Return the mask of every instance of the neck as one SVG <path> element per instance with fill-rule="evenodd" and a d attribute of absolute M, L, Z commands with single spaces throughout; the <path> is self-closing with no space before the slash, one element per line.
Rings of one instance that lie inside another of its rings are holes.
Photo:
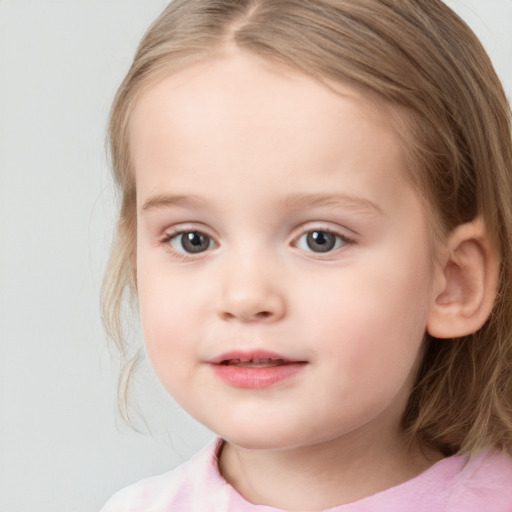
<path fill-rule="evenodd" d="M 226 480 L 250 502 L 290 510 L 320 510 L 356 501 L 415 477 L 442 457 L 438 454 L 424 449 L 418 444 L 407 444 L 402 435 L 398 432 L 384 440 L 376 435 L 370 443 L 365 435 L 364 443 L 355 436 L 345 436 L 310 446 L 283 450 L 248 450 L 229 444 L 225 445 L 220 458 L 220 470 Z"/>

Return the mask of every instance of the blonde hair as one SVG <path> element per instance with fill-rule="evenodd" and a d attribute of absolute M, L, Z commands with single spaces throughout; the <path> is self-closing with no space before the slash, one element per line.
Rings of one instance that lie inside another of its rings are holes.
<path fill-rule="evenodd" d="M 109 138 L 114 177 L 122 196 L 119 220 L 103 290 L 104 321 L 108 331 L 129 360 L 121 317 L 125 294 L 135 296 L 136 218 L 135 186 L 128 139 L 131 111 L 144 90 L 158 79 L 194 61 L 208 58 L 232 43 L 240 50 L 292 67 L 324 81 L 349 83 L 407 115 L 401 129 L 409 159 L 412 179 L 430 207 L 437 231 L 441 237 L 457 226 L 481 216 L 488 230 L 500 261 L 500 278 L 496 303 L 488 321 L 478 332 L 465 338 L 448 340 L 427 339 L 424 358 L 403 419 L 404 430 L 447 453 L 472 452 L 489 445 L 512 452 L 512 148 L 509 107 L 502 86 L 483 47 L 468 26 L 440 0 L 174 0 L 151 26 L 139 46 L 132 66 L 118 91 L 111 112 Z"/>

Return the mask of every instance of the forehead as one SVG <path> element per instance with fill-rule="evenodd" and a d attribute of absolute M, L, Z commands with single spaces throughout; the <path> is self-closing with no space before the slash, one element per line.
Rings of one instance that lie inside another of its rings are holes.
<path fill-rule="evenodd" d="M 242 52 L 236 52 L 227 55 L 223 54 L 173 72 L 146 88 L 139 98 L 131 117 L 131 143 L 151 127 L 164 133 L 179 127 L 183 133 L 200 136 L 206 134 L 213 139 L 221 121 L 223 127 L 236 128 L 241 132 L 257 129 L 273 129 L 275 134 L 296 127 L 299 138 L 302 129 L 309 125 L 324 125 L 326 130 L 338 128 L 336 117 L 337 112 L 347 113 L 350 109 L 354 116 L 372 122 L 382 124 L 384 136 L 389 131 L 384 112 L 384 104 L 352 87 L 331 81 L 324 84 L 299 71 Z M 351 101 L 340 102 L 340 97 Z M 161 119 L 164 124 L 156 124 Z"/>
<path fill-rule="evenodd" d="M 303 178 L 303 182 L 318 180 L 320 168 L 326 172 L 341 168 L 360 170 L 362 178 L 370 167 L 397 181 L 405 168 L 403 145 L 390 127 L 382 105 L 354 88 L 343 84 L 325 85 L 305 74 L 242 53 L 234 53 L 191 65 L 169 75 L 146 89 L 137 102 L 131 119 L 130 140 L 132 163 L 135 170 L 137 193 L 152 194 L 178 180 L 199 184 L 205 176 L 213 173 L 227 183 L 240 177 L 250 182 L 251 176 L 274 174 L 285 187 L 296 179 Z M 382 160 L 390 162 L 388 167 L 379 164 Z M 153 179 L 146 180 L 149 173 Z"/>

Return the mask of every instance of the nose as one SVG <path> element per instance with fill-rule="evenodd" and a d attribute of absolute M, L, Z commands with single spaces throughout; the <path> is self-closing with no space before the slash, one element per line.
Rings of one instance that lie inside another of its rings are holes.
<path fill-rule="evenodd" d="M 276 270 L 271 271 L 264 261 L 255 261 L 255 257 L 250 260 L 246 259 L 241 263 L 228 263 L 221 279 L 221 291 L 217 309 L 219 317 L 226 321 L 237 321 L 247 323 L 271 323 L 281 319 L 285 315 L 286 305 L 283 288 L 284 284 Z"/>

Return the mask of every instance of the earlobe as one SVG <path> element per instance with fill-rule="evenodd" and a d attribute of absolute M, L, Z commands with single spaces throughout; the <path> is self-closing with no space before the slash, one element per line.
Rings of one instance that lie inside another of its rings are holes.
<path fill-rule="evenodd" d="M 456 227 L 450 234 L 447 241 L 444 253 L 437 269 L 440 286 L 435 291 L 427 323 L 427 332 L 432 336 L 439 338 L 453 338 L 465 336 L 474 333 L 484 325 L 492 310 L 495 301 L 498 278 L 499 264 L 484 224 L 480 219 Z"/>

